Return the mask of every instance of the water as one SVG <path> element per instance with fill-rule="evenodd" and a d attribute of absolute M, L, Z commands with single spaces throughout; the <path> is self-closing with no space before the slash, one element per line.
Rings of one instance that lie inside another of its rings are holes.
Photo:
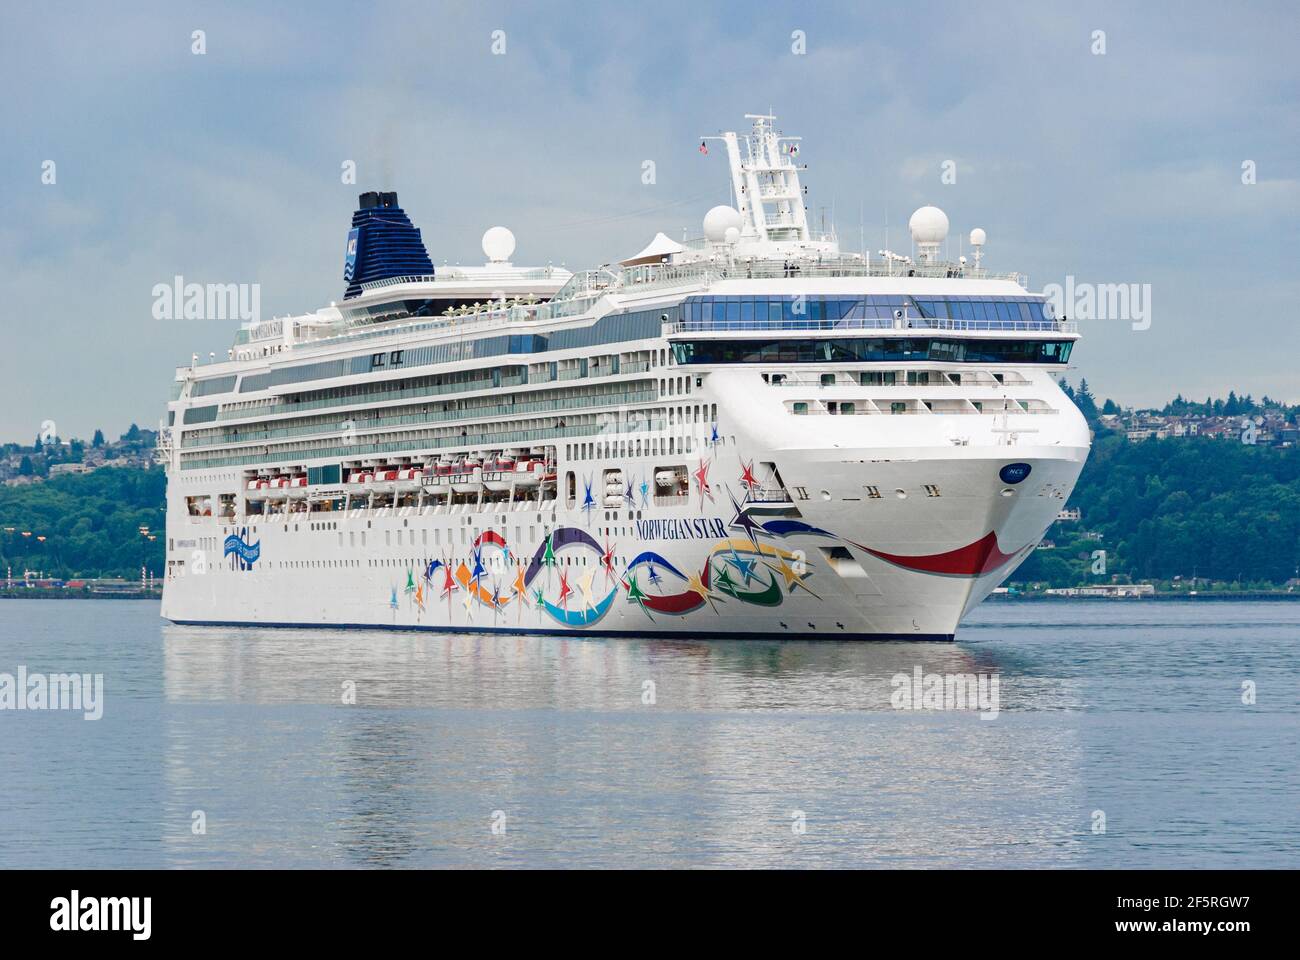
<path fill-rule="evenodd" d="M 93 723 L 69 712 L 0 710 L 0 846 L 8 867 L 369 866 L 714 866 L 1299 867 L 1300 863 L 1300 603 L 1074 602 L 984 605 L 950 645 L 618 640 L 174 627 L 159 621 L 155 604 L 121 601 L 0 601 L 0 670 L 103 673 L 105 715 Z M 974 712 L 907 712 L 890 708 L 891 677 L 920 665 L 925 672 L 1000 674 L 1000 713 L 991 721 Z M 1242 704 L 1242 681 L 1256 683 L 1257 703 Z M 647 680 L 654 682 L 655 704 L 641 702 Z M 348 682 L 355 684 L 356 705 L 341 702 Z M 194 811 L 202 811 L 207 832 L 193 832 Z M 1105 815 L 1105 833 L 1094 833 L 1094 810 Z"/>

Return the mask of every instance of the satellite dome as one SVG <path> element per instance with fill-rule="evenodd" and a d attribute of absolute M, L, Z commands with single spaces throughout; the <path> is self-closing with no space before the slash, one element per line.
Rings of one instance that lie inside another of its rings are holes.
<path fill-rule="evenodd" d="M 725 242 L 729 244 L 734 244 L 739 240 L 741 233 L 740 229 L 735 226 L 730 226 L 725 229 L 724 238 Z"/>
<path fill-rule="evenodd" d="M 971 231 L 969 241 L 972 246 L 981 246 L 985 244 L 986 240 L 986 232 L 981 228 L 976 228 Z"/>
<path fill-rule="evenodd" d="M 516 245 L 514 234 L 508 228 L 501 226 L 490 227 L 482 236 L 482 248 L 489 261 L 495 263 L 504 263 L 508 262 L 515 249 Z"/>
<path fill-rule="evenodd" d="M 947 215 L 937 207 L 931 206 L 923 206 L 914 212 L 909 221 L 909 227 L 913 240 L 918 244 L 938 244 L 943 242 L 948 234 L 949 222 Z"/>
<path fill-rule="evenodd" d="M 703 227 L 706 238 L 712 243 L 722 243 L 726 238 L 727 229 L 734 227 L 739 231 L 743 222 L 741 215 L 736 209 L 725 205 L 720 205 L 714 207 L 707 212 L 703 221 Z"/>

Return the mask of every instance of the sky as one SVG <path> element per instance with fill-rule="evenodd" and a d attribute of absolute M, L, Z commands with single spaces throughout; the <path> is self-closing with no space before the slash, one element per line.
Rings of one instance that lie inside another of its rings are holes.
<path fill-rule="evenodd" d="M 699 236 L 703 212 L 729 198 L 722 151 L 698 152 L 701 136 L 745 128 L 744 113 L 774 112 L 783 131 L 801 137 L 811 221 L 833 223 L 845 249 L 909 249 L 905 221 L 923 203 L 946 210 L 955 239 L 983 227 L 986 268 L 1025 273 L 1034 292 L 1050 284 L 1136 284 L 1150 291 L 1150 327 L 1120 319 L 1084 320 L 1068 378 L 1129 406 L 1236 392 L 1300 402 L 1300 269 L 1300 67 L 1294 54 L 1300 11 L 1295 2 L 1139 4 L 994 3 L 506 4 L 493 3 L 121 4 L 5 2 L 0 8 L 0 260 L 3 264 L 0 439 L 28 442 L 51 420 L 63 438 L 158 425 L 177 365 L 230 347 L 237 320 L 155 320 L 153 287 L 164 282 L 259 283 L 262 316 L 307 312 L 342 296 L 343 243 L 360 190 L 395 189 L 437 264 L 482 262 L 481 233 L 500 223 L 518 236 L 515 263 L 585 268 L 634 254 L 658 231 Z M 345 162 L 356 164 L 356 184 L 342 182 Z"/>

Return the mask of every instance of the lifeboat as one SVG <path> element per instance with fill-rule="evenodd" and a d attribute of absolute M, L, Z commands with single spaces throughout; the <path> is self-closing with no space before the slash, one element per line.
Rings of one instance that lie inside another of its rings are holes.
<path fill-rule="evenodd" d="M 515 462 L 514 458 L 506 455 L 501 455 L 484 461 L 482 478 L 484 486 L 489 490 L 497 492 L 508 491 L 511 485 Z"/>
<path fill-rule="evenodd" d="M 521 459 L 515 464 L 513 472 L 514 483 L 518 487 L 536 487 L 540 482 L 543 466 L 542 461 L 527 459 Z"/>
<path fill-rule="evenodd" d="M 398 468 L 389 466 L 377 467 L 372 478 L 367 488 L 373 492 L 391 492 L 396 485 Z"/>
<path fill-rule="evenodd" d="M 395 485 L 398 490 L 407 491 L 412 491 L 420 489 L 423 474 L 421 468 L 410 466 L 396 470 Z"/>
<path fill-rule="evenodd" d="M 476 487 L 482 482 L 482 463 L 477 457 L 465 457 L 455 463 L 449 476 L 449 482 L 457 489 L 463 491 Z"/>
<path fill-rule="evenodd" d="M 446 486 L 453 467 L 452 462 L 448 460 L 441 460 L 426 467 L 423 474 L 422 484 L 425 489 L 434 488 L 440 489 Z"/>

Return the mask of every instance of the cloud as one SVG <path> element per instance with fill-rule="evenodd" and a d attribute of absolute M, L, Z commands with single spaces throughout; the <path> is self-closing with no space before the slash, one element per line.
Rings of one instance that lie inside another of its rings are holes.
<path fill-rule="evenodd" d="M 848 245 L 881 248 L 887 221 L 896 247 L 911 209 L 931 201 L 947 210 L 956 236 L 979 224 L 989 232 L 989 266 L 1024 271 L 1040 284 L 1067 275 L 1156 283 L 1156 321 L 1142 342 L 1122 330 L 1092 331 L 1074 355 L 1080 374 L 1123 401 L 1154 402 L 1212 381 L 1257 395 L 1294 393 L 1293 283 L 1300 117 L 1294 107 L 1300 75 L 1289 47 L 1297 16 L 1287 4 L 1240 10 L 1200 2 L 1169 12 L 1115 4 L 1083 9 L 1002 4 L 910 8 L 757 4 L 743 21 L 704 5 L 670 2 L 649 7 L 407 3 L 371 17 L 342 2 L 281 11 L 254 5 L 32 6 L 7 8 L 0 63 L 8 89 L 30 91 L 0 104 L 6 137 L 0 143 L 0 248 L 10 280 L 2 338 L 12 399 L 0 411 L 0 435 L 26 437 L 47 416 L 81 435 L 161 414 L 172 367 L 193 353 L 224 352 L 234 332 L 225 323 L 160 325 L 149 317 L 150 287 L 179 273 L 198 282 L 261 282 L 265 314 L 308 310 L 341 293 L 342 240 L 359 188 L 395 187 L 436 260 L 478 262 L 482 230 L 501 222 L 519 236 L 518 261 L 590 267 L 640 248 L 655 231 L 696 234 L 704 210 L 729 196 L 722 156 L 697 153 L 698 136 L 742 124 L 741 114 L 774 109 L 788 132 L 802 134 L 812 215 L 834 216 Z M 1217 341 L 1226 310 L 1252 318 L 1242 341 L 1270 342 L 1274 350 Z M 41 160 L 58 160 L 58 185 L 40 184 Z M 1240 185 L 1241 160 L 1256 161 L 1259 183 Z M 939 162 L 957 161 L 957 183 L 939 184 Z M 1107 30 L 1107 55 L 1090 54 L 1092 30 Z M 206 30 L 207 55 L 189 53 L 192 30 Z M 358 185 L 340 182 L 341 162 L 357 162 Z M 792 30 L 806 32 L 807 55 L 790 52 Z M 491 54 L 492 30 L 505 30 L 507 54 Z M 656 184 L 641 183 L 644 161 L 655 162 Z"/>

